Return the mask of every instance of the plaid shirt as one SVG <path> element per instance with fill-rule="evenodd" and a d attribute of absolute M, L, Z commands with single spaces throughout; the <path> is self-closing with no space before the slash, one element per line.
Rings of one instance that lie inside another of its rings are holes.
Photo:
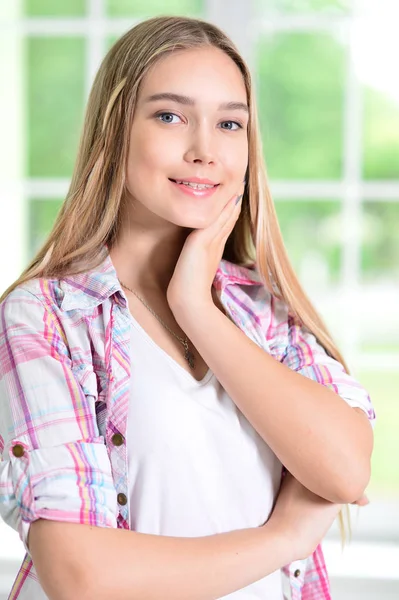
<path fill-rule="evenodd" d="M 118 280 L 111 258 L 108 254 L 102 264 L 94 270 L 61 279 L 35 279 L 16 288 L 0 306 L 0 516 L 18 533 L 27 551 L 8 600 L 46 599 L 26 544 L 30 524 L 39 518 L 104 527 L 130 529 L 129 515 L 127 450 L 125 442 L 131 374 L 130 355 L 130 322 L 126 298 Z M 362 408 L 373 422 L 374 412 L 367 392 L 345 371 L 340 363 L 329 357 L 313 336 L 292 319 L 285 304 L 265 290 L 258 272 L 221 260 L 213 284 L 228 315 L 247 336 L 281 362 L 298 372 L 332 389 L 351 405 Z M 330 600 L 329 583 L 321 546 L 311 556 L 282 568 L 286 595 L 293 600 Z"/>

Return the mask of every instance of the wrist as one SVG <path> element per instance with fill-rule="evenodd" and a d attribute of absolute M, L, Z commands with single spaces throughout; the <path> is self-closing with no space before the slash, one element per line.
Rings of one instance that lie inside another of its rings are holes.
<path fill-rule="evenodd" d="M 301 554 L 297 541 L 297 536 L 294 535 L 294 532 L 290 532 L 287 527 L 270 519 L 270 520 L 261 526 L 268 544 L 272 543 L 273 547 L 273 552 L 275 552 L 278 557 L 278 562 L 283 566 L 288 564 L 299 558 Z"/>
<path fill-rule="evenodd" d="M 209 298 L 200 298 L 193 301 L 187 300 L 187 298 L 183 298 L 170 302 L 169 305 L 176 320 L 183 329 L 190 328 L 190 326 L 201 326 L 202 321 L 207 322 L 212 314 L 212 310 L 216 309 L 210 294 Z"/>

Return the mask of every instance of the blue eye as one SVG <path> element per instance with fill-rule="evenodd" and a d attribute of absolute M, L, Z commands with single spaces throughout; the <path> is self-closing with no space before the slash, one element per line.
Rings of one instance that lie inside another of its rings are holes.
<path fill-rule="evenodd" d="M 168 124 L 172 123 L 173 125 L 173 121 L 170 120 L 166 121 L 162 120 L 162 117 L 166 116 L 171 117 L 175 117 L 179 118 L 178 116 L 173 113 L 168 112 L 164 112 L 157 115 L 156 116 L 157 119 L 164 123 Z"/>
<path fill-rule="evenodd" d="M 222 125 L 227 123 L 228 124 L 233 124 L 237 126 L 237 128 L 236 129 L 232 129 L 224 127 L 222 127 L 222 129 L 226 129 L 228 131 L 237 131 L 237 129 L 241 129 L 243 128 L 241 124 L 237 122 L 233 121 L 224 121 L 222 124 Z"/>
<path fill-rule="evenodd" d="M 173 121 L 173 117 L 180 119 L 180 117 L 174 113 L 168 112 L 163 112 L 156 115 L 155 114 L 155 118 L 165 124 L 173 124 L 177 123 Z M 220 128 L 229 131 L 236 131 L 243 128 L 242 124 L 238 122 L 234 121 L 225 121 L 221 123 L 222 127 Z M 224 127 L 225 124 L 236 126 L 235 128 L 231 127 Z M 165 120 L 165 117 L 172 117 L 172 119 Z"/>

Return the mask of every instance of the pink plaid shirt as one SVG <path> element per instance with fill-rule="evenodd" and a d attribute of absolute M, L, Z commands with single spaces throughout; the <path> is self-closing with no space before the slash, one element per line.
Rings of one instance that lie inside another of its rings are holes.
<path fill-rule="evenodd" d="M 35 279 L 15 289 L 0 306 L 0 515 L 19 535 L 27 551 L 8 600 L 46 600 L 26 544 L 30 524 L 40 518 L 105 527 L 130 529 L 128 505 L 124 498 L 128 495 L 126 433 L 131 371 L 130 356 L 130 323 L 127 302 L 109 255 L 95 270 L 61 279 Z M 285 304 L 266 291 L 257 272 L 222 260 L 215 276 L 214 287 L 227 314 L 246 335 L 278 360 L 301 374 L 329 387 L 352 406 L 362 408 L 373 423 L 375 416 L 367 391 L 345 372 L 340 363 L 329 357 L 313 336 L 292 319 Z M 286 596 L 294 600 L 330 600 L 329 581 L 320 545 L 309 558 L 282 567 Z"/>

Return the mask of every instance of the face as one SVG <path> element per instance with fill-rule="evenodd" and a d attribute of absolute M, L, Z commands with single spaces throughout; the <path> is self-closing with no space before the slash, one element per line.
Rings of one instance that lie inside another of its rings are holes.
<path fill-rule="evenodd" d="M 238 67 L 225 53 L 214 47 L 175 52 L 157 62 L 143 80 L 139 92 L 131 130 L 127 174 L 127 187 L 132 205 L 132 217 L 148 224 L 161 220 L 181 227 L 197 229 L 206 227 L 214 221 L 230 198 L 240 190 L 248 164 L 248 142 L 247 138 L 248 114 L 246 91 L 243 79 Z M 195 189 L 179 182 L 202 178 L 215 187 L 203 189 Z"/>

